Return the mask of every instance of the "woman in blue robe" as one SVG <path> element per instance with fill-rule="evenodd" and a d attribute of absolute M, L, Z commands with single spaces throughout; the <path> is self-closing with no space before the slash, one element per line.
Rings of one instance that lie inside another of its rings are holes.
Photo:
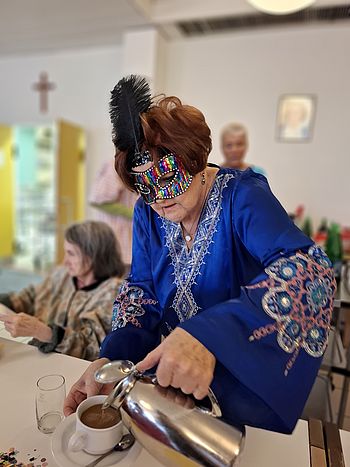
<path fill-rule="evenodd" d="M 325 253 L 296 227 L 271 191 L 265 177 L 250 170 L 243 171 L 206 166 L 211 147 L 209 130 L 201 113 L 193 107 L 183 106 L 177 98 L 166 98 L 155 105 L 148 104 L 136 116 L 131 130 L 124 122 L 126 112 L 122 110 L 125 89 L 135 77 L 121 80 L 112 93 L 111 114 L 114 127 L 114 141 L 117 148 L 116 169 L 127 185 L 142 194 L 134 210 L 133 257 L 130 275 L 123 285 L 114 303 L 112 331 L 102 343 L 100 356 L 73 387 L 66 400 L 65 414 L 72 413 L 81 399 L 101 390 L 93 380 L 93 372 L 108 360 L 127 359 L 138 363 L 138 370 L 145 371 L 155 367 L 159 385 L 177 387 L 201 400 L 207 394 L 210 386 L 217 397 L 225 420 L 234 424 L 243 424 L 288 433 L 292 431 L 301 413 L 318 371 L 327 343 L 335 286 L 331 264 Z M 128 103 L 138 91 L 134 86 Z"/>

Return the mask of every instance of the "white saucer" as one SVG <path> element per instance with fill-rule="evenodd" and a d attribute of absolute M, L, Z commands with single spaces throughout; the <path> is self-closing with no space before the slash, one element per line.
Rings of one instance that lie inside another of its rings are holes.
<path fill-rule="evenodd" d="M 60 423 L 53 434 L 51 440 L 51 448 L 54 459 L 60 467 L 71 467 L 84 466 L 91 462 L 98 457 L 87 453 L 83 451 L 75 452 L 68 450 L 68 443 L 70 438 L 75 430 L 75 422 L 76 424 L 75 414 L 72 414 Z M 142 448 L 140 444 L 136 442 L 132 448 L 128 450 L 120 452 L 113 452 L 99 463 L 97 467 L 107 467 L 117 464 L 121 467 L 128 467 L 133 465 Z"/>

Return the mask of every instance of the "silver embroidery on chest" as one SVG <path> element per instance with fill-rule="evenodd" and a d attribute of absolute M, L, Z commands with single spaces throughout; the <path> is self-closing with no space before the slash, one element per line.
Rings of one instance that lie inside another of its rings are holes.
<path fill-rule="evenodd" d="M 193 296 L 191 288 L 193 284 L 196 284 L 196 278 L 200 273 L 200 269 L 204 262 L 204 258 L 209 252 L 209 246 L 213 241 L 213 237 L 219 220 L 222 207 L 222 192 L 227 185 L 230 179 L 234 178 L 235 174 L 222 174 L 217 177 L 214 183 L 203 211 L 202 215 L 191 250 L 189 252 L 182 235 L 181 225 L 162 218 L 162 226 L 165 230 L 165 239 L 166 243 L 174 270 L 174 283 L 177 288 L 172 307 L 176 311 L 179 321 L 182 322 L 190 318 L 196 314 L 200 308 L 197 304 Z"/>

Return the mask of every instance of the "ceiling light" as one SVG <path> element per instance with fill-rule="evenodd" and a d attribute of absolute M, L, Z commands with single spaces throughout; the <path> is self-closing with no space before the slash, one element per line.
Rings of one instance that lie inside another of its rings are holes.
<path fill-rule="evenodd" d="M 266 13 L 278 15 L 287 14 L 293 13 L 308 7 L 313 4 L 316 0 L 247 0 L 252 6 L 261 11 Z"/>

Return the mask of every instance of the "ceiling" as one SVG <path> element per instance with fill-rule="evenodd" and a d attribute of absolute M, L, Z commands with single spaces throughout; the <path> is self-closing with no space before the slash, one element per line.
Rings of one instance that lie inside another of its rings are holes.
<path fill-rule="evenodd" d="M 124 32 L 128 29 L 154 25 L 161 28 L 170 39 L 184 35 L 184 30 L 180 26 L 187 22 L 213 20 L 217 19 L 221 21 L 226 18 L 238 18 L 260 14 L 245 0 L 83 0 L 0 0 L 0 56 L 19 55 L 50 52 L 77 48 L 116 45 L 121 43 Z M 350 0 L 316 0 L 315 8 L 350 4 Z"/>
<path fill-rule="evenodd" d="M 126 0 L 0 0 L 0 55 L 11 54 L 33 53 L 64 49 L 117 44 L 121 42 L 123 31 L 129 28 L 142 26 L 150 22 L 135 7 L 134 2 Z"/>

